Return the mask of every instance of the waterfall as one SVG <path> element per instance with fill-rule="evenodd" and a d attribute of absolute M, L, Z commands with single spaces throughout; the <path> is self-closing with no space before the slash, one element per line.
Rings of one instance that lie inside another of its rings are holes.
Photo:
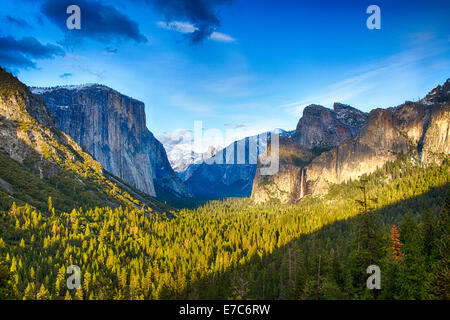
<path fill-rule="evenodd" d="M 301 178 L 300 185 L 301 183 L 300 194 L 300 198 L 301 200 L 304 196 L 304 170 L 305 169 L 301 168 Z"/>

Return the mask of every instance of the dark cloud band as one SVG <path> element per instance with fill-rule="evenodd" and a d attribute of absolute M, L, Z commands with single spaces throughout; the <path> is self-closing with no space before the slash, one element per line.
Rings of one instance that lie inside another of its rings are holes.
<path fill-rule="evenodd" d="M 234 0 L 146 0 L 146 2 L 151 3 L 165 18 L 167 22 L 170 22 L 178 20 L 186 20 L 193 24 L 197 29 L 193 32 L 185 35 L 194 43 L 200 42 L 209 37 L 220 25 L 218 14 L 219 7 L 227 4 L 231 4 Z"/>
<path fill-rule="evenodd" d="M 43 2 L 42 11 L 47 18 L 58 26 L 61 30 L 65 32 L 67 37 L 71 37 L 78 41 L 84 38 L 90 38 L 105 43 L 114 42 L 118 42 L 126 40 L 132 40 L 138 43 L 143 43 L 148 41 L 146 37 L 140 32 L 138 24 L 113 7 L 103 4 L 98 1 L 72 0 L 47 0 Z M 81 12 L 81 30 L 68 30 L 66 26 L 66 21 L 68 17 L 66 10 L 69 5 L 79 5 Z"/>
<path fill-rule="evenodd" d="M 64 50 L 59 46 L 52 44 L 43 44 L 33 37 L 25 37 L 20 40 L 15 39 L 11 36 L 4 37 L 0 37 L 0 64 L 6 67 L 19 68 L 35 68 L 36 66 L 35 60 L 40 59 L 51 59 L 57 56 L 64 56 L 65 54 Z"/>

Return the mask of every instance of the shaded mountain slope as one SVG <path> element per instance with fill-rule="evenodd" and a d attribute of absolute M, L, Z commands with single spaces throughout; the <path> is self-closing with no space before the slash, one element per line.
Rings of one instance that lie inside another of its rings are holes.
<path fill-rule="evenodd" d="M 13 76 L 0 68 L 0 132 L 1 172 L 3 200 L 16 199 L 42 206 L 49 196 L 53 196 L 62 209 L 67 209 L 79 206 L 109 206 L 116 207 L 120 205 L 131 206 L 141 208 L 148 206 L 156 210 L 161 209 L 158 202 L 148 196 L 144 197 L 122 182 L 109 179 L 101 164 L 95 160 L 88 154 L 69 136 L 57 128 L 55 119 L 46 107 L 44 102 L 40 97 L 33 95 L 29 89 Z"/>

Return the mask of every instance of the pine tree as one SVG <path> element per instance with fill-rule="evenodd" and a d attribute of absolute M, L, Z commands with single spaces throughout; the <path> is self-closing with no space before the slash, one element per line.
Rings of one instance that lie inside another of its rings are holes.
<path fill-rule="evenodd" d="M 12 277 L 12 273 L 8 270 L 6 263 L 0 260 L 0 300 L 6 300 L 13 299 L 15 298 L 14 287 L 12 281 L 13 281 Z"/>
<path fill-rule="evenodd" d="M 76 289 L 75 292 L 75 300 L 83 300 L 83 292 L 82 288 L 78 288 L 80 289 Z"/>
<path fill-rule="evenodd" d="M 45 287 L 42 283 L 39 291 L 36 296 L 36 299 L 39 300 L 49 300 L 51 298 L 49 293 L 47 289 Z"/>
<path fill-rule="evenodd" d="M 34 300 L 35 298 L 35 288 L 34 283 L 30 282 L 29 282 L 25 290 L 23 299 L 26 300 Z"/>
<path fill-rule="evenodd" d="M 439 256 L 434 268 L 435 281 L 434 282 L 435 291 L 433 296 L 439 299 L 450 300 L 450 190 L 449 190 L 446 197 L 443 209 L 438 220 L 438 232 L 439 236 L 438 241 L 438 250 Z"/>
<path fill-rule="evenodd" d="M 66 290 L 66 294 L 64 300 L 72 300 L 72 298 L 68 290 Z"/>
<path fill-rule="evenodd" d="M 86 294 L 87 295 L 89 294 L 91 282 L 91 273 L 88 272 L 90 271 L 86 271 L 84 274 L 83 279 L 84 277 L 83 285 L 84 291 Z"/>
<path fill-rule="evenodd" d="M 397 261 L 397 264 L 403 255 L 401 251 L 402 244 L 400 241 L 400 235 L 397 228 L 395 224 L 394 224 L 391 230 L 391 234 L 392 248 L 394 257 Z"/>
<path fill-rule="evenodd" d="M 63 265 L 58 271 L 58 272 L 55 284 L 55 292 L 57 296 L 60 296 L 61 292 L 65 285 L 66 270 L 65 269 Z"/>
<path fill-rule="evenodd" d="M 48 197 L 48 211 L 52 217 L 55 215 L 55 210 L 53 206 L 52 197 Z"/>
<path fill-rule="evenodd" d="M 356 200 L 361 205 L 363 212 L 359 215 L 358 220 L 357 245 L 356 251 L 354 251 L 350 258 L 351 262 L 350 264 L 352 269 L 353 285 L 358 288 L 358 294 L 361 298 L 367 296 L 368 292 L 366 285 L 366 280 L 367 276 L 366 269 L 371 265 L 380 265 L 382 258 L 385 254 L 385 244 L 381 233 L 377 214 L 370 206 L 367 197 L 367 189 L 368 179 L 361 179 L 361 184 L 359 188 L 363 193 L 363 200 Z M 377 299 L 377 290 L 370 290 L 373 299 Z M 371 198 L 371 202 L 376 203 L 378 202 L 378 198 Z"/>
<path fill-rule="evenodd" d="M 403 250 L 404 255 L 403 260 L 403 265 L 401 269 L 401 278 L 400 276 L 401 289 L 400 298 L 405 299 L 424 299 L 426 296 L 426 288 L 425 284 L 427 280 L 427 276 L 425 258 L 422 253 L 423 251 L 422 244 L 423 244 L 417 223 L 409 212 L 404 218 L 400 226 L 400 239 L 403 243 Z"/>

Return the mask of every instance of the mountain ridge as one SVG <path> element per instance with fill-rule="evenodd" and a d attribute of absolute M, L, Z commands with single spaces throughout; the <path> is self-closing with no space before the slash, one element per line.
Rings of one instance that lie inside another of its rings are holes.
<path fill-rule="evenodd" d="M 367 114 L 351 106 L 340 103 L 334 103 L 333 110 L 320 105 L 312 104 L 304 108 L 302 116 L 298 122 L 296 129 L 291 138 L 299 144 L 310 148 L 318 146 L 322 146 L 335 147 L 345 140 L 353 137 L 360 129 L 367 119 Z"/>
<path fill-rule="evenodd" d="M 389 161 L 393 161 L 401 154 L 416 153 L 421 164 L 426 165 L 434 163 L 440 163 L 450 152 L 449 130 L 450 122 L 450 79 L 443 84 L 435 88 L 424 98 L 416 102 L 408 101 L 396 107 L 384 109 L 380 108 L 374 109 L 367 115 L 367 119 L 360 129 L 353 137 L 343 140 L 334 147 L 319 154 L 309 162 L 298 166 L 294 169 L 281 166 L 279 174 L 269 178 L 270 183 L 262 184 L 263 179 L 259 175 L 259 164 L 252 192 L 252 199 L 258 203 L 262 203 L 274 199 L 280 199 L 284 202 L 296 202 L 302 199 L 298 194 L 298 186 L 304 186 L 305 194 L 322 195 L 328 191 L 330 184 L 336 184 L 358 179 L 363 175 L 372 173 Z M 311 108 L 323 112 L 324 109 L 314 106 Z M 293 135 L 293 139 L 298 141 L 299 134 Z M 313 144 L 303 143 L 299 145 L 311 146 Z M 320 132 L 315 136 L 322 137 Z M 301 118 L 299 124 L 304 125 Z"/>
<path fill-rule="evenodd" d="M 178 173 L 180 177 L 185 183 L 191 193 L 196 197 L 203 200 L 220 199 L 231 197 L 249 197 L 251 193 L 253 181 L 255 175 L 257 164 L 257 157 L 267 148 L 267 140 L 272 134 L 276 134 L 282 137 L 290 137 L 293 132 L 277 128 L 271 131 L 243 138 L 232 143 L 225 148 L 218 150 L 210 157 L 202 157 L 199 163 L 192 163 L 184 170 Z M 244 151 L 245 155 L 240 155 L 238 151 Z"/>

